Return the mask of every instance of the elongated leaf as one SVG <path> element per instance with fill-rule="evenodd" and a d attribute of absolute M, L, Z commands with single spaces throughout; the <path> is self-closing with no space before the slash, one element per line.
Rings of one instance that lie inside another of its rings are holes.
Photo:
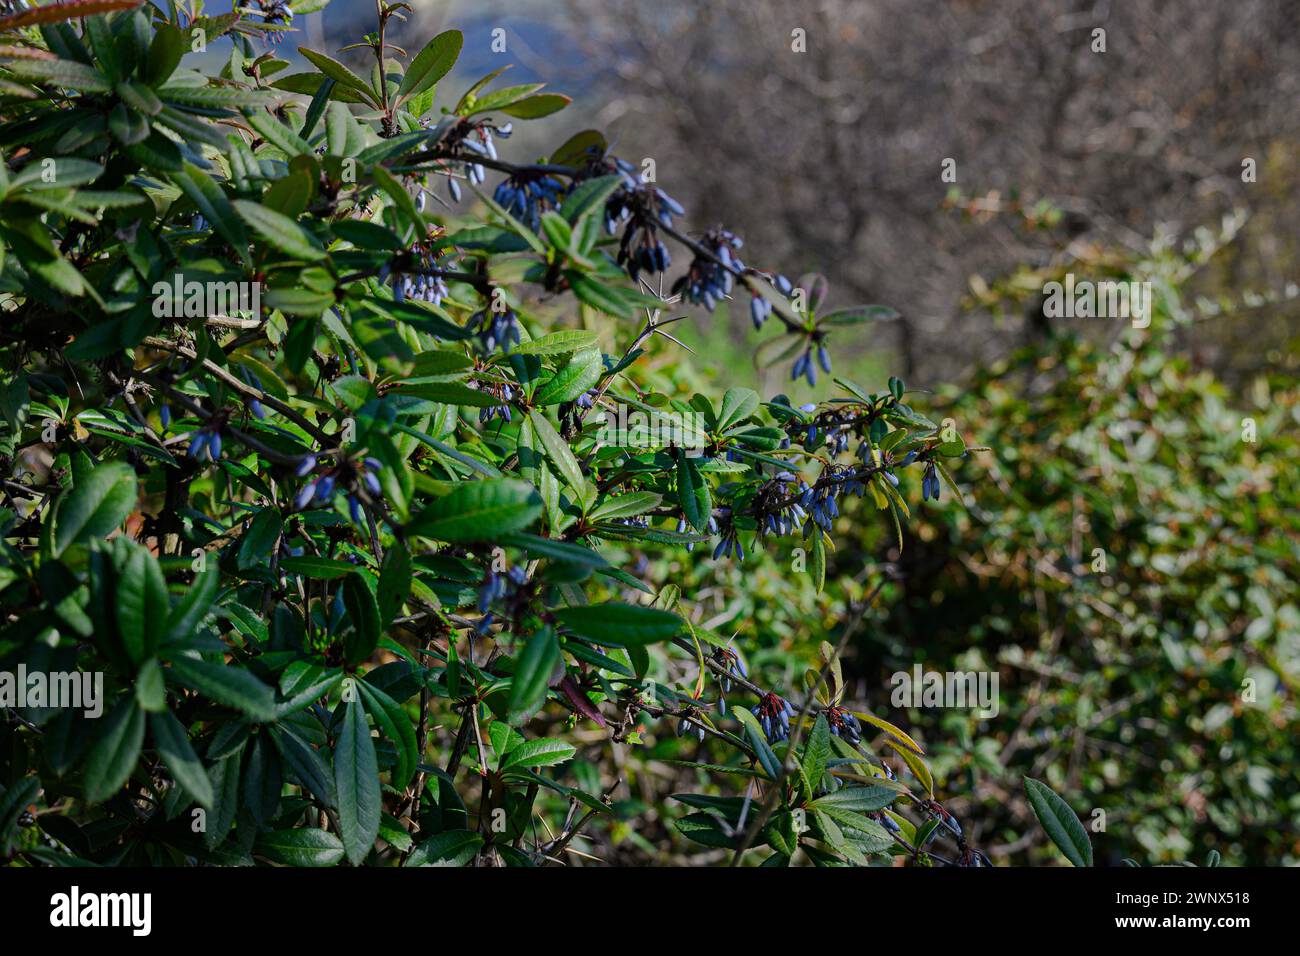
<path fill-rule="evenodd" d="M 488 540 L 509 532 L 522 530 L 536 520 L 542 510 L 542 502 L 535 488 L 515 479 L 488 479 L 461 483 L 455 490 L 434 502 L 411 521 L 407 529 L 409 534 L 450 542 Z"/>
<path fill-rule="evenodd" d="M 357 681 L 365 708 L 375 722 L 376 727 L 397 748 L 398 764 L 392 775 L 391 784 L 399 790 L 406 787 L 414 773 L 418 758 L 416 737 L 412 722 L 399 703 L 382 690 L 365 680 Z"/>
<path fill-rule="evenodd" d="M 344 858 L 345 852 L 342 842 L 331 832 L 314 828 L 296 828 L 270 831 L 259 834 L 254 848 L 257 853 L 276 863 L 298 867 L 324 867 L 337 865 Z"/>
<path fill-rule="evenodd" d="M 502 766 L 502 771 L 552 765 L 565 762 L 576 754 L 576 747 L 560 740 L 547 738 L 543 739 L 526 741 L 513 749 L 508 753 Z"/>
<path fill-rule="evenodd" d="M 116 599 L 116 611 L 118 628 L 129 656 L 134 663 L 138 664 L 152 657 L 159 646 L 165 633 L 168 614 L 168 598 L 165 580 L 157 560 L 142 545 L 132 545 L 128 558 L 119 575 Z"/>
<path fill-rule="evenodd" d="M 265 141 L 278 148 L 290 158 L 300 155 L 310 155 L 313 149 L 291 129 L 277 120 L 272 114 L 261 110 L 250 113 L 249 124 Z"/>
<path fill-rule="evenodd" d="M 803 770 L 811 786 L 815 789 L 819 786 L 832 754 L 829 725 L 824 715 L 819 714 L 809 735 L 802 759 Z"/>
<path fill-rule="evenodd" d="M 365 579 L 359 574 L 354 572 L 345 579 L 342 588 L 343 601 L 352 629 L 344 641 L 344 660 L 348 665 L 353 666 L 367 659 L 378 645 L 381 636 L 382 626 L 378 604 Z"/>
<path fill-rule="evenodd" d="M 599 350 L 594 349 L 578 352 L 544 384 L 540 386 L 534 396 L 534 404 L 542 406 L 572 401 L 595 385 L 601 377 L 603 366 Z"/>
<path fill-rule="evenodd" d="M 171 674 L 179 681 L 215 701 L 237 709 L 256 721 L 267 722 L 275 719 L 274 690 L 245 669 L 234 666 L 213 664 L 196 658 L 177 656 L 171 660 Z"/>
<path fill-rule="evenodd" d="M 328 807 L 337 808 L 337 793 L 332 769 L 318 751 L 285 724 L 273 727 L 273 735 L 283 761 L 301 784 Z"/>
<path fill-rule="evenodd" d="M 338 798 L 338 816 L 345 854 L 351 864 L 359 865 L 372 848 L 379 831 L 381 811 L 381 794 L 376 753 L 361 703 L 355 694 L 346 704 L 342 725 L 334 754 L 335 781 Z"/>
<path fill-rule="evenodd" d="M 301 226 L 291 218 L 257 203 L 244 200 L 235 200 L 233 204 L 241 217 L 259 235 L 278 250 L 292 257 L 308 261 L 315 261 L 325 258 L 325 253 L 316 243 L 315 239 Z"/>
<path fill-rule="evenodd" d="M 403 865 L 411 867 L 436 866 L 462 866 L 473 858 L 483 843 L 482 835 L 468 830 L 458 829 L 444 831 L 419 844 Z"/>
<path fill-rule="evenodd" d="M 1049 787 L 1037 779 L 1025 777 L 1024 781 L 1027 798 L 1036 816 L 1051 840 L 1061 851 L 1074 867 L 1090 867 L 1094 863 L 1090 840 L 1085 829 L 1075 813 L 1065 801 Z"/>
<path fill-rule="evenodd" d="M 154 742 L 171 775 L 193 800 L 206 809 L 212 809 L 214 801 L 214 792 L 208 775 L 189 741 L 185 727 L 168 710 L 149 715 L 149 723 Z"/>
<path fill-rule="evenodd" d="M 85 770 L 85 797 L 89 803 L 99 803 L 109 798 L 126 783 L 135 767 L 143 745 L 145 730 L 145 712 L 139 708 L 133 695 L 121 699 L 106 719 L 100 733 L 89 754 Z"/>
<path fill-rule="evenodd" d="M 345 561 L 314 556 L 301 556 L 282 559 L 280 563 L 281 570 L 289 573 L 298 574 L 314 579 L 328 580 L 346 576 L 355 570 L 355 565 Z"/>
<path fill-rule="evenodd" d="M 871 785 L 862 787 L 845 787 L 817 799 L 812 805 L 818 808 L 832 808 L 862 812 L 874 812 L 891 805 L 899 796 L 899 792 L 891 787 Z"/>
<path fill-rule="evenodd" d="M 701 472 L 697 461 L 683 453 L 679 453 L 677 465 L 677 486 L 680 505 L 687 520 L 697 531 L 705 532 L 712 514 L 712 505 L 710 488 L 707 480 Z"/>
<path fill-rule="evenodd" d="M 181 172 L 173 177 L 174 181 L 218 232 L 225 237 L 244 260 L 248 261 L 248 241 L 243 222 L 239 219 L 232 204 L 218 184 L 206 174 L 191 164 L 185 163 Z"/>
<path fill-rule="evenodd" d="M 134 472 L 128 465 L 114 462 L 101 465 L 80 476 L 74 487 L 65 492 L 60 501 L 55 521 L 54 549 L 55 555 L 62 554 L 70 545 L 94 538 L 103 538 L 120 525 L 135 507 L 137 496 L 137 485 Z"/>
<path fill-rule="evenodd" d="M 357 91 L 367 101 L 374 102 L 374 96 L 368 85 L 358 76 L 342 63 L 324 54 L 305 47 L 299 47 L 299 52 L 325 75 L 337 83 Z"/>
<path fill-rule="evenodd" d="M 88 92 L 108 92 L 113 88 L 109 78 L 94 68 L 75 61 L 59 59 L 24 59 L 18 60 L 5 58 L 2 66 L 17 78 L 37 83 L 47 83 Z"/>
<path fill-rule="evenodd" d="M 529 414 L 529 419 L 547 457 L 556 467 L 561 477 L 574 489 L 582 489 L 585 483 L 581 468 L 568 443 L 559 434 L 555 428 L 541 411 L 535 410 Z"/>
<path fill-rule="evenodd" d="M 677 615 L 659 609 L 616 602 L 607 602 L 602 604 L 577 606 L 557 609 L 553 613 L 556 620 L 581 637 L 602 645 L 636 647 L 665 640 L 680 632 L 684 624 Z"/>
<path fill-rule="evenodd" d="M 195 575 L 194 581 L 187 589 L 183 598 L 170 611 L 166 625 L 166 643 L 184 644 L 194 637 L 199 625 L 207 613 L 218 590 L 220 574 L 214 567 Z"/>
<path fill-rule="evenodd" d="M 517 355 L 526 354 L 545 355 L 569 353 L 595 348 L 597 341 L 595 333 L 584 330 L 561 330 L 519 345 L 511 353 Z"/>
<path fill-rule="evenodd" d="M 509 707 L 509 722 L 513 725 L 520 726 L 532 717 L 542 705 L 546 698 L 550 678 L 560 660 L 560 648 L 553 630 L 545 626 L 532 636 L 517 659 L 511 687 Z"/>
<path fill-rule="evenodd" d="M 431 88 L 454 66 L 463 45 L 463 34 L 456 29 L 437 34 L 415 57 L 400 84 L 397 96 L 399 104 Z"/>

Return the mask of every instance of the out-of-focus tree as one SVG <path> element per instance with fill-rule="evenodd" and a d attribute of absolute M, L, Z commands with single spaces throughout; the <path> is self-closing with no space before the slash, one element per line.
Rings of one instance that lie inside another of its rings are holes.
<path fill-rule="evenodd" d="M 990 335 L 986 316 L 960 308 L 971 276 L 1004 273 L 1015 263 L 1066 268 L 1104 245 L 1142 249 L 1156 224 L 1168 224 L 1179 238 L 1238 209 L 1249 213 L 1241 242 L 1191 291 L 1215 297 L 1230 289 L 1249 300 L 1232 324 L 1204 323 L 1196 333 L 1198 350 L 1226 365 L 1233 342 L 1249 336 L 1256 362 L 1288 335 L 1297 299 L 1286 294 L 1295 259 L 1297 91 L 1300 86 L 1300 38 L 1296 3 L 1273 0 L 1199 4 L 953 0 L 923 4 L 885 0 L 839 0 L 794 4 L 778 0 L 665 0 L 651 5 L 622 0 L 569 0 L 577 36 L 590 46 L 592 61 L 611 64 L 621 88 L 604 109 L 626 153 L 652 157 L 663 182 L 693 181 L 696 207 L 724 222 L 760 197 L 770 211 L 749 235 L 791 263 L 822 263 L 838 298 L 890 303 L 904 317 L 870 345 L 899 349 L 910 377 L 923 382 L 999 355 L 1050 323 L 1034 305 Z M 960 223 L 955 208 L 977 220 L 974 231 Z"/>

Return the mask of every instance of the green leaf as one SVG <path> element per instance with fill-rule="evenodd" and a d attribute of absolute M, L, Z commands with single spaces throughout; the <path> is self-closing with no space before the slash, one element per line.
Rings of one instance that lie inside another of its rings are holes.
<path fill-rule="evenodd" d="M 535 487 L 519 480 L 502 478 L 460 483 L 452 492 L 438 499 L 413 518 L 407 528 L 407 534 L 456 543 L 466 541 L 490 540 L 500 535 L 521 530 L 532 524 L 541 513 L 543 505 Z"/>
<path fill-rule="evenodd" d="M 197 629 L 210 608 L 219 586 L 220 574 L 214 567 L 197 574 L 180 602 L 172 608 L 168 616 L 165 643 L 185 643 L 195 636 Z"/>
<path fill-rule="evenodd" d="M 696 460 L 679 451 L 677 465 L 677 486 L 679 502 L 687 520 L 697 531 L 705 532 L 712 513 L 712 504 L 709 483 L 700 470 Z"/>
<path fill-rule="evenodd" d="M 1090 840 L 1085 829 L 1075 813 L 1063 799 L 1045 784 L 1035 778 L 1025 777 L 1024 781 L 1027 797 L 1034 812 L 1049 837 L 1075 867 L 1089 867 L 1094 864 Z"/>
<path fill-rule="evenodd" d="M 580 491 L 586 483 L 579 464 L 568 444 L 559 434 L 546 416 L 539 410 L 535 410 L 529 414 L 529 419 L 548 459 L 555 465 L 560 475 L 569 486 Z"/>
<path fill-rule="evenodd" d="M 435 835 L 417 846 L 403 865 L 410 867 L 435 866 L 462 866 L 474 857 L 483 843 L 482 836 L 472 831 L 459 829 L 445 831 Z"/>
<path fill-rule="evenodd" d="M 899 796 L 898 790 L 887 786 L 870 785 L 859 787 L 845 787 L 817 799 L 811 805 L 819 809 L 828 808 L 861 812 L 874 812 L 891 805 Z"/>
<path fill-rule="evenodd" d="M 530 740 L 520 744 L 509 752 L 501 768 L 503 772 L 509 770 L 553 765 L 567 761 L 576 754 L 576 747 L 557 739 L 546 738 L 535 740 Z"/>
<path fill-rule="evenodd" d="M 309 578 L 321 580 L 335 579 L 352 573 L 356 566 L 346 561 L 315 556 L 300 556 L 281 559 L 280 568 L 287 573 L 299 574 Z"/>
<path fill-rule="evenodd" d="M 291 218 L 254 202 L 236 199 L 233 204 L 237 212 L 254 231 L 275 248 L 292 257 L 308 261 L 317 261 L 326 257 L 325 252 L 316 244 L 316 240 L 301 226 Z"/>
<path fill-rule="evenodd" d="M 815 722 L 803 754 L 802 763 L 804 772 L 811 786 L 815 789 L 819 787 L 832 754 L 829 726 L 826 717 L 820 713 Z"/>
<path fill-rule="evenodd" d="M 356 694 L 351 694 L 346 704 L 342 725 L 334 753 L 335 780 L 338 797 L 338 817 L 345 853 L 350 863 L 358 866 L 371 850 L 379 832 L 381 809 L 381 794 L 376 753 L 362 707 Z"/>
<path fill-rule="evenodd" d="M 242 570 L 265 564 L 281 533 L 282 523 L 279 511 L 273 507 L 267 507 L 258 511 L 240 542 L 237 558 L 237 566 Z"/>
<path fill-rule="evenodd" d="M 121 698 L 107 718 L 99 735 L 88 756 L 85 771 L 85 797 L 88 803 L 100 803 L 109 798 L 126 783 L 135 767 L 143 744 L 145 732 L 145 712 L 139 708 L 133 695 Z"/>
<path fill-rule="evenodd" d="M 135 507 L 137 498 L 137 485 L 134 471 L 125 463 L 115 462 L 100 465 L 88 473 L 80 476 L 76 484 L 62 494 L 55 519 L 54 555 L 61 555 L 69 546 L 93 538 L 104 538 L 119 527 Z"/>
<path fill-rule="evenodd" d="M 815 527 L 811 543 L 811 559 L 810 570 L 817 592 L 821 593 L 825 585 L 826 564 L 825 540 L 821 529 Z"/>
<path fill-rule="evenodd" d="M 584 181 L 572 190 L 561 208 L 561 213 L 569 223 L 576 224 L 581 217 L 596 210 L 603 210 L 606 201 L 622 184 L 622 177 L 618 175 L 608 175 Z"/>
<path fill-rule="evenodd" d="M 412 562 L 408 550 L 400 544 L 395 544 L 386 552 L 380 574 L 377 593 L 377 597 L 382 623 L 385 628 L 390 625 L 406 600 L 410 590 L 412 578 Z"/>
<path fill-rule="evenodd" d="M 503 546 L 520 548 L 535 556 L 546 558 L 556 561 L 574 563 L 599 568 L 608 566 L 608 562 L 603 556 L 587 547 L 558 539 L 548 538 L 525 532 L 517 532 L 502 536 L 499 540 Z"/>
<path fill-rule="evenodd" d="M 339 84 L 357 91 L 363 98 L 372 103 L 374 102 L 374 95 L 364 80 L 353 72 L 345 65 L 325 54 L 300 46 L 297 50 L 324 74 Z"/>
<path fill-rule="evenodd" d="M 254 848 L 255 852 L 276 863 L 298 867 L 324 867 L 337 865 L 345 856 L 344 845 L 333 833 L 315 828 L 295 828 L 267 831 L 258 835 Z"/>
<path fill-rule="evenodd" d="M 151 714 L 166 710 L 167 702 L 166 697 L 165 676 L 157 658 L 150 658 L 141 666 L 136 676 L 135 689 L 136 700 L 142 709 Z"/>
<path fill-rule="evenodd" d="M 337 794 L 332 770 L 320 752 L 283 723 L 272 728 L 274 738 L 284 762 L 302 785 L 329 807 L 337 809 Z"/>
<path fill-rule="evenodd" d="M 176 679 L 214 701 L 237 709 L 256 722 L 269 722 L 275 719 L 276 713 L 273 690 L 248 671 L 235 666 L 214 664 L 193 657 L 177 656 L 171 660 L 171 673 Z"/>
<path fill-rule="evenodd" d="M 399 762 L 392 774 L 391 782 L 394 787 L 400 790 L 406 787 L 415 771 L 418 758 L 416 735 L 410 719 L 397 701 L 381 690 L 364 680 L 359 680 L 356 685 L 360 688 L 363 702 L 380 732 L 391 741 L 397 750 Z"/>
<path fill-rule="evenodd" d="M 369 658 L 378 645 L 382 632 L 382 626 L 378 604 L 365 578 L 356 571 L 346 577 L 342 586 L 343 603 L 352 628 L 344 642 L 344 660 L 347 665 L 355 666 Z"/>
<path fill-rule="evenodd" d="M 546 698 L 549 682 L 561 658 L 559 645 L 553 630 L 544 626 L 534 634 L 516 660 L 509 705 L 509 723 L 515 726 L 521 726 L 539 710 Z"/>
<path fill-rule="evenodd" d="M 613 646 L 636 647 L 669 639 L 681 631 L 683 623 L 677 615 L 659 609 L 616 602 L 607 602 L 601 604 L 576 606 L 557 609 L 553 612 L 555 619 L 577 635 L 598 644 Z"/>
<path fill-rule="evenodd" d="M 173 175 L 172 179 L 202 214 L 230 244 L 245 263 L 249 263 L 247 233 L 232 204 L 217 182 L 195 166 L 187 162 L 179 173 Z"/>
<path fill-rule="evenodd" d="M 600 351 L 593 349 L 578 352 L 544 384 L 536 392 L 533 399 L 536 406 L 543 406 L 572 401 L 596 384 L 599 380 L 603 371 L 603 363 Z"/>
<path fill-rule="evenodd" d="M 153 657 L 165 634 L 169 607 L 166 583 L 158 562 L 144 546 L 130 543 L 128 557 L 119 574 L 115 608 L 119 632 L 130 659 L 137 665 Z"/>
<path fill-rule="evenodd" d="M 770 779 L 775 780 L 779 778 L 781 773 L 781 763 L 776 757 L 762 730 L 757 718 L 748 709 L 741 708 L 733 711 L 735 717 L 744 725 L 750 744 L 759 758 L 759 763 Z"/>
<path fill-rule="evenodd" d="M 518 118 L 531 119 L 547 116 L 564 108 L 572 102 L 572 98 L 562 94 L 550 93 L 542 93 L 520 99 L 509 105 L 498 107 L 499 111 Z"/>
<path fill-rule="evenodd" d="M 548 355 L 575 352 L 595 348 L 598 339 L 594 331 L 567 329 L 548 334 L 515 347 L 512 351 L 511 355 Z"/>
<path fill-rule="evenodd" d="M 456 29 L 437 34 L 414 58 L 398 89 L 397 100 L 399 104 L 412 97 L 416 96 L 435 85 L 454 66 L 463 45 L 463 34 Z"/>
<path fill-rule="evenodd" d="M 40 790 L 40 779 L 34 775 L 13 784 L 0 795 L 0 853 L 7 857 L 11 854 L 13 841 L 19 818 L 36 797 Z"/>
<path fill-rule="evenodd" d="M 723 431 L 753 415 L 760 405 L 760 398 L 754 390 L 747 388 L 731 388 L 723 396 L 721 411 L 718 417 L 718 430 Z"/>
<path fill-rule="evenodd" d="M 190 743 L 186 729 L 175 716 L 166 710 L 149 715 L 149 723 L 154 742 L 171 775 L 193 800 L 206 809 L 213 809 L 214 792 L 208 775 Z"/>
<path fill-rule="evenodd" d="M 735 849 L 737 845 L 737 838 L 724 830 L 720 821 L 709 813 L 697 812 L 678 819 L 674 823 L 675 828 L 684 836 L 694 842 L 714 848 Z"/>
<path fill-rule="evenodd" d="M 112 85 L 108 77 L 92 67 L 78 62 L 61 59 L 11 59 L 3 57 L 3 67 L 19 79 L 40 83 L 48 83 L 88 92 L 106 93 L 111 91 Z"/>

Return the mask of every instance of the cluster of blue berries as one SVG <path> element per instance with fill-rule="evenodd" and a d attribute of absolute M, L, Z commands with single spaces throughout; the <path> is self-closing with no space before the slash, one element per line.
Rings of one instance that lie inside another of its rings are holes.
<path fill-rule="evenodd" d="M 829 353 L 820 338 L 809 341 L 808 345 L 792 365 L 790 377 L 792 381 L 804 376 L 809 385 L 815 385 L 817 378 L 816 366 L 819 365 L 825 373 L 830 374 L 832 369 Z M 817 360 L 814 365 L 814 352 Z"/>
<path fill-rule="evenodd" d="M 462 134 L 461 145 L 472 153 L 495 160 L 497 155 L 491 129 L 483 125 L 466 124 Z M 483 164 L 472 161 L 464 163 L 464 176 L 472 185 L 480 185 L 485 182 L 486 172 Z M 454 176 L 449 175 L 448 180 L 449 194 L 454 202 L 460 202 L 461 192 L 459 184 Z"/>
<path fill-rule="evenodd" d="M 494 199 L 512 216 L 522 222 L 535 232 L 540 230 L 541 213 L 559 206 L 569 188 L 565 182 L 552 175 L 533 171 L 522 171 L 514 174 L 501 182 L 495 190 Z"/>
<path fill-rule="evenodd" d="M 414 243 L 409 250 L 412 268 L 419 271 L 406 272 L 399 269 L 392 272 L 394 300 L 401 302 L 410 299 L 427 302 L 437 306 L 448 293 L 448 287 L 442 276 L 430 274 L 447 268 L 447 263 L 441 256 L 435 238 L 432 234 L 428 239 Z"/>
<path fill-rule="evenodd" d="M 666 272 L 671 264 L 671 255 L 657 233 L 660 226 L 673 228 L 674 216 L 684 215 L 684 207 L 663 190 L 649 183 L 640 182 L 634 175 L 634 168 L 624 160 L 614 159 L 615 167 L 625 183 L 607 200 L 605 210 L 605 228 L 611 236 L 625 223 L 616 260 L 635 282 L 643 271 L 650 274 Z"/>
<path fill-rule="evenodd" d="M 337 466 L 306 482 L 294 498 L 294 509 L 301 511 L 315 504 L 328 504 L 336 492 L 342 490 L 346 492 L 350 516 L 358 527 L 365 528 L 362 511 L 363 495 L 376 499 L 382 497 L 382 489 L 378 476 L 383 466 L 377 458 L 365 457 L 359 462 L 347 458 Z M 318 466 L 316 455 L 309 454 L 303 457 L 296 471 L 297 477 L 307 477 L 315 472 Z"/>
<path fill-rule="evenodd" d="M 699 708 L 693 706 L 688 708 L 687 715 L 679 717 L 675 732 L 678 737 L 683 737 L 688 735 L 696 737 L 699 743 L 703 743 L 707 733 L 702 723 Z"/>
<path fill-rule="evenodd" d="M 846 740 L 851 744 L 856 745 L 860 743 L 862 730 L 860 722 L 852 712 L 835 706 L 827 707 L 824 713 L 831 733 Z"/>
<path fill-rule="evenodd" d="M 494 160 L 498 159 L 493 135 L 506 140 L 512 133 L 512 123 L 506 123 L 498 127 L 487 121 L 475 122 L 463 121 L 453 132 L 453 137 L 458 138 L 461 146 L 470 152 Z M 486 171 L 481 163 L 471 160 L 462 164 L 462 174 L 471 184 L 480 185 L 486 181 Z M 446 170 L 448 193 L 453 203 L 459 203 L 462 198 L 462 190 L 453 165 Z"/>
<path fill-rule="evenodd" d="M 258 0 L 264 23 L 269 25 L 280 24 L 290 25 L 294 17 L 294 13 L 287 0 Z M 278 45 L 284 41 L 284 31 L 267 31 L 267 38 L 271 44 Z"/>
<path fill-rule="evenodd" d="M 495 619 L 495 614 L 492 609 L 492 605 L 504 599 L 509 595 L 516 592 L 527 583 L 527 574 L 522 566 L 517 565 L 508 569 L 503 575 L 489 568 L 480 587 L 477 600 L 477 607 L 482 616 L 476 626 L 476 630 L 481 634 L 486 634 Z"/>
<path fill-rule="evenodd" d="M 500 404 L 485 407 L 480 409 L 478 418 L 481 425 L 485 425 L 495 418 L 500 418 L 508 424 L 511 420 L 510 402 L 515 398 L 514 388 L 509 383 L 482 383 L 481 390 L 493 395 L 500 400 Z"/>
<path fill-rule="evenodd" d="M 252 399 L 246 404 L 249 410 L 257 419 L 265 419 L 267 416 L 266 410 L 260 401 L 256 399 Z M 247 383 L 259 391 L 263 391 L 260 380 L 257 376 L 245 367 L 241 369 L 242 376 Z"/>
<path fill-rule="evenodd" d="M 714 560 L 734 554 L 737 560 L 743 562 L 745 558 L 745 550 L 740 540 L 738 530 L 733 526 L 729 526 L 727 530 L 723 533 L 719 542 L 715 548 L 712 555 Z"/>
<path fill-rule="evenodd" d="M 717 678 L 723 692 L 719 697 L 719 707 L 722 714 L 726 714 L 726 700 L 724 694 L 731 692 L 733 680 L 748 679 L 748 668 L 738 652 L 730 648 L 717 648 L 712 656 L 725 668 L 724 674 Z"/>
<path fill-rule="evenodd" d="M 941 487 L 935 463 L 931 461 L 926 463 L 922 479 L 922 492 L 923 500 L 928 500 L 932 498 L 937 502 L 940 498 L 940 491 Z"/>
<path fill-rule="evenodd" d="M 835 481 L 822 482 L 820 478 L 817 483 L 804 489 L 798 500 L 799 506 L 805 510 L 808 516 L 803 529 L 803 536 L 807 538 L 813 534 L 815 528 L 820 528 L 825 531 L 830 531 L 833 522 L 840 514 L 836 499 L 843 490 L 843 483 Z M 828 473 L 836 474 L 833 466 L 822 474 L 824 478 Z"/>
<path fill-rule="evenodd" d="M 773 307 L 771 302 L 760 294 L 751 292 L 750 309 L 751 320 L 756 330 L 761 329 L 764 322 L 770 315 Z M 793 294 L 794 288 L 789 279 L 780 274 L 773 276 L 763 273 L 759 273 L 765 276 L 777 291 L 787 298 Z"/>
<path fill-rule="evenodd" d="M 469 325 L 479 339 L 484 351 L 489 352 L 499 346 L 505 351 L 509 351 L 512 344 L 520 344 L 521 336 L 515 312 L 508 308 L 499 311 L 492 308 L 485 308 L 476 312 L 470 317 Z"/>
<path fill-rule="evenodd" d="M 791 471 L 779 471 L 760 488 L 754 498 L 754 512 L 759 525 L 760 533 L 780 536 L 788 534 L 793 530 L 803 526 L 807 519 L 805 508 L 798 500 L 789 500 L 796 492 L 801 496 L 810 488 L 805 481 Z"/>
<path fill-rule="evenodd" d="M 222 438 L 218 427 L 207 425 L 191 434 L 187 455 L 196 461 L 201 461 L 206 457 L 208 461 L 215 462 L 221 457 L 222 449 Z"/>
<path fill-rule="evenodd" d="M 676 527 L 676 532 L 680 534 L 686 534 L 691 531 L 691 527 L 684 516 L 678 520 Z M 718 525 L 716 520 L 711 514 L 707 523 L 707 529 L 709 534 L 716 534 L 718 530 Z M 688 552 L 693 552 L 695 543 L 692 541 L 686 543 L 686 548 Z"/>
<path fill-rule="evenodd" d="M 768 741 L 773 744 L 789 738 L 789 720 L 797 714 L 789 702 L 774 692 L 768 692 L 761 697 L 759 702 L 750 711 L 757 719 Z"/>
<path fill-rule="evenodd" d="M 745 270 L 745 266 L 736 253 L 743 246 L 743 241 L 728 230 L 719 228 L 708 230 L 700 240 L 700 245 L 712 255 L 696 254 L 687 273 L 676 280 L 671 289 L 673 295 L 682 295 L 686 300 L 704 307 L 707 311 L 712 312 L 719 301 L 729 297 L 734 286 L 734 274 Z"/>

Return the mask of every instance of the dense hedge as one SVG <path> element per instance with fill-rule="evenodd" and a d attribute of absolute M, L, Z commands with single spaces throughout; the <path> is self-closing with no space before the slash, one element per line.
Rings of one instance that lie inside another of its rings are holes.
<path fill-rule="evenodd" d="M 14 43 L 0 48 L 0 216 L 3 377 L 0 670 L 103 675 L 103 715 L 15 700 L 0 727 L 0 852 L 21 862 L 395 864 L 579 860 L 573 840 L 598 817 L 616 817 L 635 841 L 655 832 L 621 789 L 620 755 L 641 748 L 690 767 L 712 790 L 677 794 L 674 834 L 710 858 L 835 863 L 897 859 L 979 864 L 913 740 L 877 715 L 848 709 L 835 648 L 825 643 L 807 674 L 776 686 L 652 560 L 661 554 L 738 566 L 781 538 L 803 549 L 802 577 L 821 587 L 836 514 L 865 498 L 897 532 L 910 514 L 902 492 L 934 497 L 963 441 L 912 409 L 902 381 L 870 390 L 829 376 L 835 339 L 866 331 L 887 309 L 824 309 L 824 288 L 746 264 L 738 237 L 721 227 L 686 233 L 683 208 L 590 130 L 557 144 L 537 163 L 502 159 L 511 126 L 563 109 L 566 97 L 488 76 L 456 98 L 439 89 L 463 42 L 449 30 L 406 58 L 383 39 L 397 7 L 382 6 L 367 77 L 322 52 L 302 50 L 315 69 L 297 74 L 260 44 L 287 24 L 289 6 L 266 7 L 262 19 L 171 14 L 127 0 L 88 0 L 19 12 L 0 21 Z M 827 385 L 824 401 L 801 407 L 739 387 L 707 395 L 670 390 L 643 360 L 673 342 L 665 302 L 679 298 L 710 312 L 727 296 L 778 337 L 792 375 Z M 675 414 L 688 430 L 651 443 L 599 420 L 616 411 Z M 219 77 L 186 68 L 184 53 L 224 35 L 233 41 Z M 881 582 L 838 609 L 847 642 Z M 667 290 L 670 247 L 690 268 Z"/>

